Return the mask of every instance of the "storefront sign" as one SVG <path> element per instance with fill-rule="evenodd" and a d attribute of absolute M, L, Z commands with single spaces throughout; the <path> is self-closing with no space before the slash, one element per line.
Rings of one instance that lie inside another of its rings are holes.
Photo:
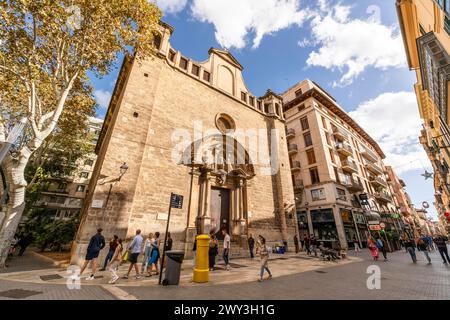
<path fill-rule="evenodd" d="M 379 225 L 379 221 L 375 220 L 371 221 L 368 221 L 368 224 L 371 225 Z"/>
<path fill-rule="evenodd" d="M 381 230 L 381 229 L 380 225 L 369 225 L 369 229 L 373 231 L 377 231 Z"/>
<path fill-rule="evenodd" d="M 353 215 L 356 223 L 359 224 L 364 224 L 364 225 L 366 224 L 365 219 L 363 214 L 357 213 L 354 212 Z"/>

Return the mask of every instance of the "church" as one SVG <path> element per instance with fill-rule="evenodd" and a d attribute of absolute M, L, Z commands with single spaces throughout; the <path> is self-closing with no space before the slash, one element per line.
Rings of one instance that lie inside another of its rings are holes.
<path fill-rule="evenodd" d="M 247 239 L 251 233 L 255 239 L 261 233 L 271 245 L 284 242 L 293 248 L 293 238 L 297 231 L 295 203 L 282 106 L 282 98 L 270 90 L 262 97 L 255 97 L 247 88 L 242 75 L 243 67 L 227 50 L 210 48 L 207 59 L 202 62 L 194 61 L 172 47 L 170 43 L 173 27 L 161 22 L 160 33 L 155 39 L 157 54 L 145 61 L 125 57 L 120 71 L 96 148 L 98 158 L 90 183 L 82 213 L 80 226 L 72 249 L 72 263 L 79 263 L 83 261 L 89 239 L 101 227 L 106 240 L 116 234 L 123 239 L 131 239 L 139 228 L 145 238 L 150 233 L 160 232 L 163 239 L 168 219 L 169 204 L 171 193 L 183 196 L 182 208 L 171 208 L 169 231 L 173 239 L 173 248 L 185 250 L 187 258 L 191 257 L 195 234 L 214 233 L 220 238 L 220 229 L 227 229 L 232 239 L 231 255 L 247 252 Z"/>

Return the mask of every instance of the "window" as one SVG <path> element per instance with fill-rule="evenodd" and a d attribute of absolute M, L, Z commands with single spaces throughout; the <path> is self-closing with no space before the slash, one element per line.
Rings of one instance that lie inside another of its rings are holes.
<path fill-rule="evenodd" d="M 298 111 L 300 112 L 304 110 L 305 109 L 305 105 L 303 104 L 302 104 L 298 107 Z"/>
<path fill-rule="evenodd" d="M 324 200 L 326 199 L 325 191 L 322 187 L 321 189 L 315 189 L 311 190 L 311 194 L 312 198 L 313 201 Z"/>
<path fill-rule="evenodd" d="M 329 149 L 331 161 L 333 164 L 336 164 L 335 157 L 332 149 Z"/>
<path fill-rule="evenodd" d="M 241 100 L 244 102 L 248 101 L 247 100 L 247 94 L 245 92 L 241 92 Z"/>
<path fill-rule="evenodd" d="M 322 118 L 322 124 L 324 129 L 327 129 L 327 124 L 325 119 L 322 115 L 321 120 Z"/>
<path fill-rule="evenodd" d="M 254 106 L 255 98 L 251 96 L 249 98 L 249 104 L 252 106 Z"/>
<path fill-rule="evenodd" d="M 312 168 L 309 170 L 311 179 L 311 183 L 314 184 L 320 183 L 319 175 L 318 170 L 317 168 Z"/>
<path fill-rule="evenodd" d="M 303 94 L 302 89 L 297 89 L 299 90 L 295 91 L 295 96 L 298 97 L 302 95 Z"/>
<path fill-rule="evenodd" d="M 158 35 L 155 35 L 153 40 L 154 44 L 156 50 L 160 50 L 161 44 L 161 37 L 158 33 Z"/>
<path fill-rule="evenodd" d="M 187 70 L 188 62 L 188 60 L 187 59 L 182 57 L 181 59 L 180 57 L 180 63 L 179 65 L 181 69 Z"/>
<path fill-rule="evenodd" d="M 344 189 L 336 188 L 337 192 L 337 197 L 338 195 L 337 199 L 340 200 L 344 201 L 348 200 L 346 198 L 346 191 Z"/>
<path fill-rule="evenodd" d="M 280 112 L 280 105 L 276 103 L 275 106 L 276 111 L 275 111 L 277 115 L 281 116 L 279 115 L 281 115 Z"/>
<path fill-rule="evenodd" d="M 306 151 L 308 162 L 309 165 L 315 164 L 316 163 L 315 152 L 314 154 L 314 149 L 311 149 Z"/>
<path fill-rule="evenodd" d="M 76 191 L 79 192 L 84 192 L 85 190 L 85 186 L 83 185 L 78 185 Z"/>
<path fill-rule="evenodd" d="M 193 63 L 191 73 L 196 76 L 199 76 L 200 72 L 200 67 L 194 64 Z"/>
<path fill-rule="evenodd" d="M 88 178 L 89 176 L 89 172 L 81 172 L 80 175 L 81 178 Z"/>
<path fill-rule="evenodd" d="M 301 126 L 303 131 L 307 130 L 309 129 L 309 125 L 307 117 L 302 117 L 300 121 L 301 121 Z"/>
<path fill-rule="evenodd" d="M 269 104 L 265 104 L 264 107 L 264 111 L 265 113 L 269 113 Z"/>
<path fill-rule="evenodd" d="M 171 62 L 174 62 L 175 61 L 175 57 L 176 55 L 175 51 L 171 50 L 170 49 L 168 57 Z"/>
<path fill-rule="evenodd" d="M 203 74 L 203 80 L 209 82 L 210 82 L 210 73 L 206 71 L 204 71 Z"/>
<path fill-rule="evenodd" d="M 305 147 L 312 146 L 313 142 L 312 144 L 312 138 L 310 132 L 308 132 L 303 135 L 304 137 Z"/>
<path fill-rule="evenodd" d="M 444 28 L 448 35 L 449 34 L 450 36 L 450 20 L 446 15 L 444 18 Z"/>
<path fill-rule="evenodd" d="M 261 101 L 257 101 L 257 106 L 260 111 L 262 111 L 262 105 Z"/>
<path fill-rule="evenodd" d="M 63 182 L 61 183 L 59 183 L 58 188 L 58 190 L 65 190 L 67 187 L 67 183 Z"/>
<path fill-rule="evenodd" d="M 88 159 L 86 160 L 85 160 L 84 164 L 88 166 L 92 166 L 94 162 L 92 159 Z"/>

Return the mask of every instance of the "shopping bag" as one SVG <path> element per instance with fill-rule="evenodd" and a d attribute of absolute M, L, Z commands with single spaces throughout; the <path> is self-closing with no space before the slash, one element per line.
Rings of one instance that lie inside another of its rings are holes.
<path fill-rule="evenodd" d="M 129 253 L 129 251 L 127 251 L 123 254 L 122 259 L 123 263 L 124 262 L 128 261 Z"/>

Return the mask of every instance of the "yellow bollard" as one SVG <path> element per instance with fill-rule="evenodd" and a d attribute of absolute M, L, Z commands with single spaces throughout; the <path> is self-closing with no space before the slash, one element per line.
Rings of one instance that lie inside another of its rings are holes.
<path fill-rule="evenodd" d="M 197 241 L 196 254 L 196 264 L 194 270 L 193 277 L 193 281 L 197 283 L 203 283 L 209 281 L 209 254 L 208 256 L 209 248 L 209 243 L 210 237 L 205 234 L 196 237 Z"/>

